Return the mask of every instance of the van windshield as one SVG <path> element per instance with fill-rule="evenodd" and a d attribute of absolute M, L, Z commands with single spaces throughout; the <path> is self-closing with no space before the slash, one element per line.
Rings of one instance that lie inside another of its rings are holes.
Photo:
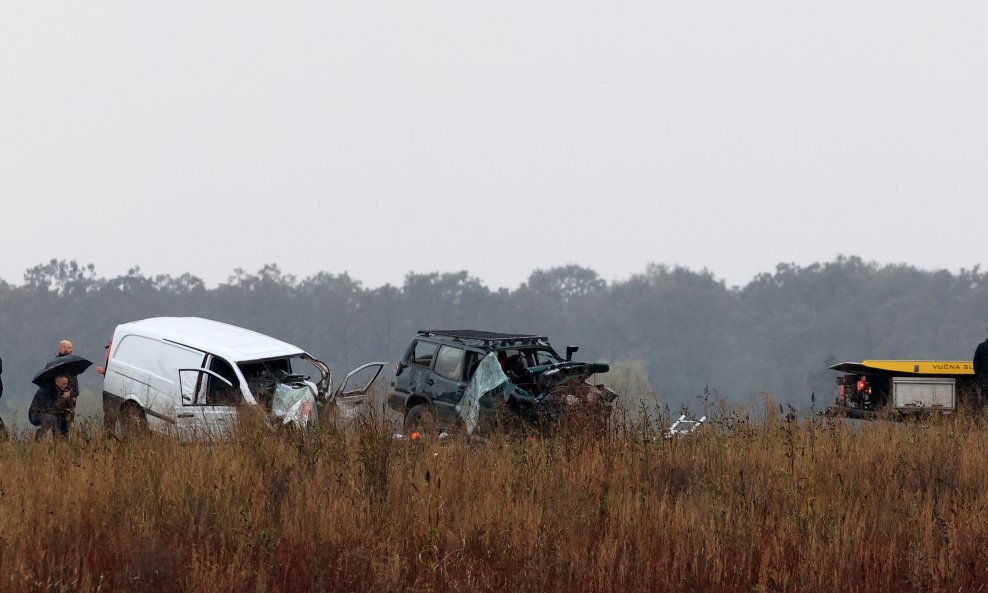
<path fill-rule="evenodd" d="M 315 367 L 305 368 L 313 365 L 302 359 L 291 357 L 283 357 L 264 360 L 238 363 L 238 366 L 246 381 L 249 389 L 258 403 L 271 413 L 275 395 L 285 391 L 284 386 L 291 386 L 294 390 L 300 386 L 307 387 L 314 398 L 317 392 L 317 384 L 321 379 L 319 372 Z M 313 377 L 307 372 L 312 372 L 318 376 Z"/>

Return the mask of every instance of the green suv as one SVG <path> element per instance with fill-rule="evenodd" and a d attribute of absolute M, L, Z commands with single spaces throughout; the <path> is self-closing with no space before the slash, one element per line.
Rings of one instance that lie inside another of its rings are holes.
<path fill-rule="evenodd" d="M 602 385 L 593 385 L 587 381 L 591 376 L 609 371 L 607 364 L 576 362 L 570 360 L 577 347 L 567 347 L 565 357 L 560 356 L 549 343 L 547 337 L 468 330 L 421 330 L 412 341 L 402 359 L 396 366 L 392 392 L 387 399 L 389 407 L 403 415 L 405 433 L 412 434 L 433 423 L 441 431 L 460 430 L 486 432 L 506 416 L 520 419 L 535 426 L 553 423 L 570 410 L 606 420 L 617 395 Z"/>

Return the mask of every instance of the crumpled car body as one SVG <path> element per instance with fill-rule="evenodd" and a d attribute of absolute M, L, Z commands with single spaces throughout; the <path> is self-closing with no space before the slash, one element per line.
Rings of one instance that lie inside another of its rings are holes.
<path fill-rule="evenodd" d="M 553 426 L 568 412 L 607 419 L 617 395 L 604 386 L 590 383 L 587 379 L 610 370 L 606 364 L 573 361 L 559 355 L 544 336 L 504 334 L 471 330 L 430 330 L 420 332 L 396 366 L 394 383 L 387 401 L 389 408 L 403 415 L 405 432 L 413 432 L 427 421 L 435 423 L 441 430 L 462 429 L 469 433 L 490 431 L 507 421 L 520 420 L 532 427 Z"/>
<path fill-rule="evenodd" d="M 107 348 L 106 360 L 102 368 L 104 425 L 109 429 L 135 432 L 156 431 L 174 435 L 183 440 L 208 440 L 228 438 L 233 435 L 243 410 L 259 405 L 275 422 L 291 424 L 303 429 L 314 424 L 319 403 L 328 400 L 333 378 L 327 366 L 296 346 L 251 330 L 213 320 L 193 317 L 157 317 L 121 324 L 116 327 Z"/>

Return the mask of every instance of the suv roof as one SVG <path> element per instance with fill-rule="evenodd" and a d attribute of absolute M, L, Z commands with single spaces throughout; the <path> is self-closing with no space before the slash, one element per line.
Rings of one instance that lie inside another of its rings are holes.
<path fill-rule="evenodd" d="M 419 330 L 418 335 L 422 337 L 430 337 L 447 338 L 453 341 L 466 344 L 465 340 L 479 346 L 490 347 L 503 344 L 507 345 L 513 343 L 529 343 L 549 340 L 544 336 L 522 334 L 501 333 L 473 330 Z"/>

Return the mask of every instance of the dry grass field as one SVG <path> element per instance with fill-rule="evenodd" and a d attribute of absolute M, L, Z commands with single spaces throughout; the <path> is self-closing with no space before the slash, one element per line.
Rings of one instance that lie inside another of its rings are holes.
<path fill-rule="evenodd" d="M 124 443 L 95 436 L 64 441 L 0 443 L 0 591 L 189 591 L 206 592 L 321 591 L 600 591 L 974 591 L 988 585 L 988 430 L 970 416 L 922 424 L 865 423 L 854 427 L 838 420 L 796 418 L 770 403 L 756 421 L 743 412 L 721 411 L 710 425 L 688 438 L 656 439 L 648 426 L 624 427 L 601 439 L 572 428 L 552 437 L 497 438 L 487 443 L 394 441 L 385 425 L 371 420 L 304 438 L 244 427 L 235 442 L 189 445 L 158 437 Z"/>

